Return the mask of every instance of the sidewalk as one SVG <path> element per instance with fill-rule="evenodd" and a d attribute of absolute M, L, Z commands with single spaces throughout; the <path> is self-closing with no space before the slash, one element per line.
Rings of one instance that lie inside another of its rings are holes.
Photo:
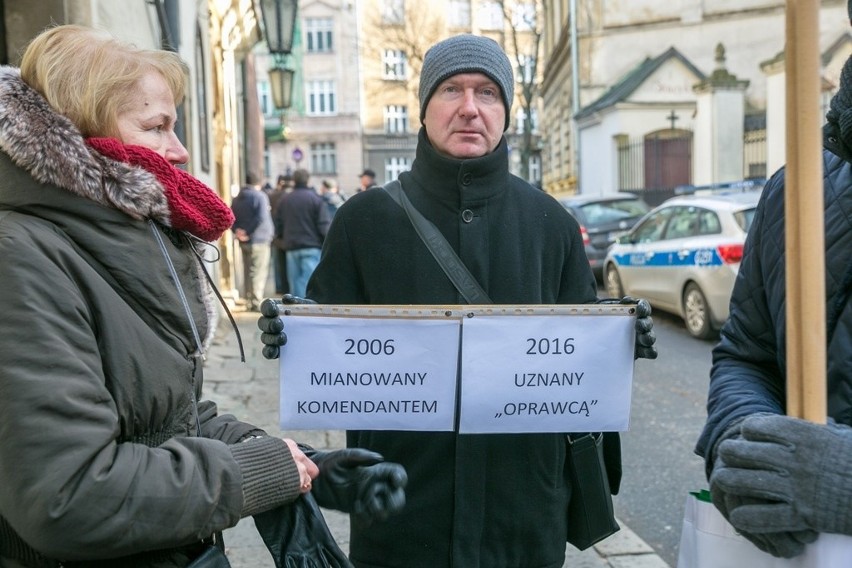
<path fill-rule="evenodd" d="M 220 320 L 216 338 L 208 353 L 205 369 L 204 398 L 214 400 L 218 405 L 220 413 L 231 413 L 266 430 L 270 435 L 285 436 L 278 426 L 278 362 L 265 360 L 260 353 L 261 345 L 256 323 L 259 314 L 238 312 L 233 315 L 238 323 L 247 362 L 242 363 L 235 333 L 226 317 Z M 597 546 L 582 552 L 567 545 L 564 568 L 670 568 L 644 541 L 620 521 L 621 530 Z M 224 533 L 228 556 L 233 568 L 273 568 L 274 564 L 262 541 L 255 531 L 252 519 L 248 517 Z M 286 436 L 320 449 L 345 447 L 344 431 L 287 431 Z M 334 511 L 323 511 L 329 526 L 344 551 L 349 551 L 348 515 Z"/>

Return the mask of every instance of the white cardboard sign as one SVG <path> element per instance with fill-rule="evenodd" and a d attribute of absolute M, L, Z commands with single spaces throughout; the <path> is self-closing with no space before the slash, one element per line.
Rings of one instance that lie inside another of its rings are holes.
<path fill-rule="evenodd" d="M 280 386 L 280 424 L 282 429 L 343 429 L 453 431 L 455 427 L 456 381 L 459 350 L 459 321 L 451 319 L 390 319 L 292 316 L 286 318 L 287 344 L 281 349 Z"/>
<path fill-rule="evenodd" d="M 460 433 L 503 433 L 624 431 L 628 429 L 633 371 L 634 318 L 607 315 L 600 316 L 481 316 L 463 320 L 462 344 Z"/>

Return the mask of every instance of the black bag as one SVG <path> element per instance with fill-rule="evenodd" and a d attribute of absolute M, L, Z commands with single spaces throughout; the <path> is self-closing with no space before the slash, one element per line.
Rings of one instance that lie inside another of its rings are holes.
<path fill-rule="evenodd" d="M 567 512 L 567 541 L 580 550 L 584 550 L 620 530 L 614 516 L 611 490 L 604 458 L 603 434 L 599 433 L 590 434 L 568 434 L 567 441 L 565 475 L 571 491 Z"/>
<path fill-rule="evenodd" d="M 353 568 L 345 553 L 340 549 L 327 525 L 320 509 L 313 496 L 308 492 L 292 503 L 255 515 L 254 519 L 256 527 L 274 560 L 276 568 Z"/>
<path fill-rule="evenodd" d="M 222 549 L 216 545 L 207 545 L 202 553 L 186 567 L 189 568 L 231 568 L 231 565 Z"/>

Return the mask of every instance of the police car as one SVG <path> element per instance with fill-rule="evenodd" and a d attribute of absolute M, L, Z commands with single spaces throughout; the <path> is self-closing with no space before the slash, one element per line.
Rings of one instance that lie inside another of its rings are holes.
<path fill-rule="evenodd" d="M 627 233 L 619 237 L 609 249 L 604 262 L 604 281 L 610 297 L 634 296 L 647 299 L 654 307 L 683 317 L 688 332 L 695 337 L 704 339 L 712 337 L 728 317 L 729 301 L 742 256 L 743 246 L 761 191 L 745 191 L 729 191 L 673 197 L 648 213 Z"/>

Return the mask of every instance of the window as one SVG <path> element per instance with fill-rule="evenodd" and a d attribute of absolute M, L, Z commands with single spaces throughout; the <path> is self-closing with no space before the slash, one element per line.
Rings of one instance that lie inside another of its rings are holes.
<path fill-rule="evenodd" d="M 334 81 L 327 80 L 325 81 L 311 81 L 307 83 L 307 97 L 308 103 L 307 114 L 313 116 L 328 115 L 332 115 L 336 114 L 336 106 L 335 85 Z"/>
<path fill-rule="evenodd" d="M 531 3 L 520 3 L 516 5 L 515 4 L 512 15 L 512 26 L 518 31 L 529 31 L 535 29 L 536 23 L 536 16 L 535 5 Z"/>
<path fill-rule="evenodd" d="M 273 114 L 274 110 L 271 98 L 270 85 L 268 81 L 260 81 L 257 83 L 258 97 L 262 115 L 267 116 Z"/>
<path fill-rule="evenodd" d="M 330 18 L 305 18 L 305 42 L 307 53 L 326 52 L 330 52 L 333 48 L 333 20 Z"/>
<path fill-rule="evenodd" d="M 516 74 L 516 82 L 530 84 L 534 81 L 534 69 L 536 61 L 534 56 L 521 54 L 518 55 L 519 67 Z"/>
<path fill-rule="evenodd" d="M 542 178 L 542 171 L 541 156 L 537 154 L 534 154 L 529 157 L 528 170 L 529 180 L 533 183 L 540 183 Z"/>
<path fill-rule="evenodd" d="M 502 8 L 499 2 L 495 1 L 485 1 L 480 3 L 477 9 L 477 14 L 479 27 L 484 30 L 502 30 L 505 26 L 504 21 L 504 17 Z"/>
<path fill-rule="evenodd" d="M 381 6 L 382 22 L 388 24 L 403 24 L 405 12 L 404 7 L 404 0 L 383 0 Z"/>
<path fill-rule="evenodd" d="M 721 233 L 721 223 L 716 213 L 708 210 L 702 210 L 700 214 L 698 231 L 699 235 L 717 234 Z"/>
<path fill-rule="evenodd" d="M 312 174 L 336 174 L 336 148 L 334 142 L 322 142 L 320 143 L 311 143 L 310 147 L 311 155 L 311 170 Z"/>
<path fill-rule="evenodd" d="M 407 59 L 406 55 L 402 50 L 394 49 L 386 49 L 383 53 L 383 78 L 389 80 L 405 80 L 407 72 Z"/>
<path fill-rule="evenodd" d="M 525 132 L 526 119 L 527 117 L 525 109 L 522 107 L 517 109 L 516 114 L 516 132 L 520 133 Z M 531 111 L 531 133 L 538 133 L 539 120 L 538 119 L 537 111 L 534 107 Z"/>
<path fill-rule="evenodd" d="M 384 111 L 385 133 L 394 134 L 406 133 L 408 130 L 408 110 L 406 106 L 402 105 L 386 105 Z"/>
<path fill-rule="evenodd" d="M 470 28 L 471 12 L 470 0 L 450 0 L 449 4 L 448 19 L 448 23 L 451 28 Z"/>
<path fill-rule="evenodd" d="M 409 170 L 411 165 L 411 158 L 405 157 L 390 157 L 385 160 L 385 180 L 396 180 L 401 173 Z"/>
<path fill-rule="evenodd" d="M 683 207 L 678 209 L 672 217 L 667 229 L 665 239 L 673 239 L 686 238 L 694 235 L 698 229 L 699 210 L 694 207 Z"/>
<path fill-rule="evenodd" d="M 634 242 L 640 243 L 660 241 L 667 222 L 673 211 L 673 208 L 666 208 L 659 211 L 647 219 L 638 227 L 632 233 Z"/>

